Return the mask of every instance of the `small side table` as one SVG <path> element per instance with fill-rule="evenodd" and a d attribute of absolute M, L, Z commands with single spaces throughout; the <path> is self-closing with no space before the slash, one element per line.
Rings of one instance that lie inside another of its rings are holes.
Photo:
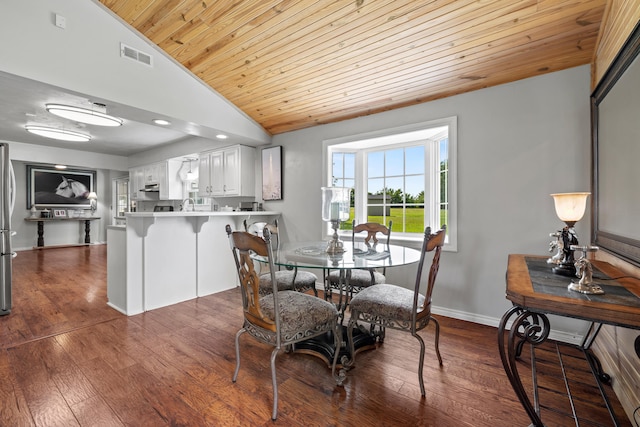
<path fill-rule="evenodd" d="M 540 409 L 542 397 L 538 391 L 535 349 L 547 341 L 551 327 L 548 314 L 590 321 L 591 325 L 580 345 L 562 344 L 581 353 L 592 373 L 613 425 L 617 427 L 623 425 L 616 415 L 602 385 L 606 375 L 601 370 L 600 363 L 590 349 L 603 323 L 633 329 L 640 329 L 640 280 L 628 276 L 606 262 L 593 261 L 594 279 L 598 276 L 605 291 L 605 295 L 588 295 L 566 290 L 570 278 L 554 275 L 546 262 L 547 256 L 509 254 L 506 280 L 506 297 L 514 305 L 503 315 L 498 328 L 498 340 L 500 356 L 507 376 L 516 394 L 532 423 L 530 427 L 544 427 Z M 519 361 L 521 350 L 526 343 L 531 345 L 531 393 L 527 393 L 518 369 L 525 366 Z M 571 405 L 575 426 L 582 425 L 580 417 L 576 415 L 573 403 Z M 565 384 L 569 384 L 565 371 L 561 370 Z M 568 386 L 568 400 L 572 399 Z M 509 334 L 505 333 L 510 322 Z"/>

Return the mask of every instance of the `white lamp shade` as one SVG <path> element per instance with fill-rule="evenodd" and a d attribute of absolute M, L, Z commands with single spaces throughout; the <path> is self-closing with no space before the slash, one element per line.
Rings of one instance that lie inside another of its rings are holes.
<path fill-rule="evenodd" d="M 348 220 L 350 216 L 350 196 L 351 188 L 345 187 L 322 187 L 322 219 L 325 221 L 337 220 L 342 221 Z"/>
<path fill-rule="evenodd" d="M 94 192 L 90 192 L 87 197 L 88 199 L 93 200 L 97 200 L 97 194 Z"/>
<path fill-rule="evenodd" d="M 561 193 L 551 194 L 554 200 L 556 213 L 560 220 L 569 223 L 574 223 L 580 220 L 585 214 L 587 197 L 591 194 L 588 192 L 577 192 L 575 193 Z"/>

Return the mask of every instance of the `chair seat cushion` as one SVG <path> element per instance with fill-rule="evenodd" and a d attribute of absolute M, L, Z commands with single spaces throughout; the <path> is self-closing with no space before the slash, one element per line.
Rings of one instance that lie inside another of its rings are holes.
<path fill-rule="evenodd" d="M 366 288 L 353 297 L 350 303 L 350 308 L 352 312 L 368 313 L 372 316 L 407 321 L 411 320 L 413 306 L 414 291 L 399 286 L 388 284 L 381 284 Z M 425 297 L 420 294 L 418 298 L 418 308 L 424 303 Z"/>
<path fill-rule="evenodd" d="M 300 339 L 306 336 L 313 336 L 315 331 L 319 331 L 332 330 L 332 326 L 337 320 L 338 312 L 335 305 L 320 298 L 311 295 L 293 291 L 283 291 L 278 293 L 278 298 L 280 311 L 280 325 L 283 335 L 287 340 L 294 339 Z M 260 297 L 260 305 L 264 314 L 271 319 L 274 319 L 274 298 L 272 294 Z"/>
<path fill-rule="evenodd" d="M 278 284 L 278 291 L 291 290 L 306 290 L 314 288 L 318 277 L 312 273 L 305 271 L 296 271 L 283 270 L 281 271 L 276 271 L 275 274 L 276 280 Z M 266 290 L 269 294 L 272 289 L 270 272 L 260 276 L 260 288 Z M 294 274 L 295 276 L 295 286 L 294 283 Z"/>
<path fill-rule="evenodd" d="M 355 269 L 351 271 L 351 275 L 349 281 L 350 285 L 360 287 L 366 287 L 371 286 L 371 274 L 369 270 Z M 336 270 L 330 272 L 329 277 L 329 281 L 331 285 L 335 285 L 339 283 L 340 279 L 340 272 Z M 384 275 L 374 270 L 374 284 L 380 284 L 385 283 L 386 279 Z"/>

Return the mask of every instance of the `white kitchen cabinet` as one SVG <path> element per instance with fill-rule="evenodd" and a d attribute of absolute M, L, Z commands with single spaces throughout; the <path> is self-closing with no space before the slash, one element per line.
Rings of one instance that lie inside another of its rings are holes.
<path fill-rule="evenodd" d="M 198 168 L 199 173 L 198 178 L 198 195 L 201 197 L 210 197 L 212 189 L 211 182 L 211 157 L 209 152 L 199 153 Z"/>
<path fill-rule="evenodd" d="M 199 195 L 203 197 L 221 197 L 238 196 L 251 197 L 255 196 L 255 148 L 237 145 L 218 150 L 201 153 L 199 157 Z"/>
<path fill-rule="evenodd" d="M 176 160 L 168 160 L 130 169 L 130 194 L 132 200 L 181 200 L 184 198 L 182 181 L 178 173 L 183 162 Z M 145 185 L 156 184 L 158 187 L 156 192 L 151 192 L 139 191 L 145 189 Z"/>
<path fill-rule="evenodd" d="M 182 166 L 182 162 L 177 160 L 169 160 L 158 165 L 157 173 L 157 177 L 159 185 L 159 200 L 182 200 L 184 197 L 183 184 L 182 180 L 178 174 L 179 171 Z"/>
<path fill-rule="evenodd" d="M 131 200 L 135 200 L 138 201 L 142 200 L 146 200 L 146 193 L 139 191 L 145 187 L 145 174 L 144 167 L 139 167 L 137 168 L 133 168 L 129 170 L 129 176 L 130 182 L 129 186 L 130 196 Z"/>

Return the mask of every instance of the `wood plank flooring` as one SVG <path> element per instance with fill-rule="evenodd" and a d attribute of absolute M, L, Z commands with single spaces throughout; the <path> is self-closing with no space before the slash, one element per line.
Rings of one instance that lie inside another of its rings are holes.
<path fill-rule="evenodd" d="M 14 262 L 13 313 L 0 319 L 0 426 L 265 426 L 269 425 L 342 426 L 411 426 L 465 427 L 528 426 L 529 422 L 506 378 L 498 355 L 496 329 L 439 316 L 442 327 L 440 344 L 445 366 L 439 368 L 433 348 L 433 327 L 421 333 L 428 345 L 425 366 L 426 398 L 421 399 L 417 378 L 418 343 L 408 334 L 389 330 L 384 346 L 359 354 L 356 367 L 349 372 L 344 388 L 336 386 L 325 363 L 313 356 L 298 354 L 280 354 L 277 359 L 279 392 L 279 416 L 275 424 L 270 420 L 272 397 L 269 357 L 272 349 L 245 336 L 241 340 L 242 365 L 237 384 L 230 381 L 235 365 L 234 335 L 242 322 L 239 291 L 235 289 L 129 317 L 106 306 L 106 245 L 20 252 Z M 557 415 L 555 408 L 548 425 L 576 425 L 571 419 Z M 586 411 L 602 412 L 602 405 L 590 402 L 591 390 L 584 390 Z"/>

